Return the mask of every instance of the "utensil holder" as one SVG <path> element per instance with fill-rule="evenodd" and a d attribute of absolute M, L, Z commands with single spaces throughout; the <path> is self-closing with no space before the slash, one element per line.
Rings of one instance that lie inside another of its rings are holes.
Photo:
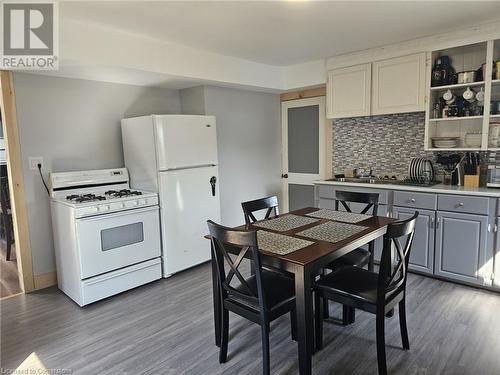
<path fill-rule="evenodd" d="M 467 187 L 479 187 L 480 185 L 480 168 L 478 167 L 475 175 L 465 175 L 464 178 L 464 186 Z"/>

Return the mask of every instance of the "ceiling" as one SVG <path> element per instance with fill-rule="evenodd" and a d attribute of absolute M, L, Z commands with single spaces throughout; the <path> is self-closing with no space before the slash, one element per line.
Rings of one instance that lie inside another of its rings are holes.
<path fill-rule="evenodd" d="M 149 2 L 142 1 L 124 2 L 60 2 L 60 17 L 93 23 L 203 50 L 271 65 L 290 65 L 399 42 L 471 26 L 500 18 L 500 2 L 462 1 L 457 2 L 437 1 L 363 1 L 339 1 L 335 2 L 305 1 L 257 2 L 253 1 L 223 2 L 219 1 Z"/>

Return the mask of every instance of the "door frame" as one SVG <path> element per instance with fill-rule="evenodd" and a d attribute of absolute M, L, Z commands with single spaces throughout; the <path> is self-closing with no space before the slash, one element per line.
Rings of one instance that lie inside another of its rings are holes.
<path fill-rule="evenodd" d="M 281 103 L 282 139 L 282 205 L 282 212 L 288 212 L 289 208 L 289 201 L 288 184 L 293 183 L 304 185 L 313 185 L 312 181 L 322 179 L 331 174 L 331 144 L 328 147 L 328 142 L 332 138 L 328 134 L 326 123 L 326 96 L 318 96 L 315 97 L 285 101 Z M 319 165 L 318 174 L 314 175 L 305 173 L 289 173 L 288 168 L 288 110 L 289 108 L 318 105 L 320 114 L 319 119 Z M 283 175 L 288 175 L 288 178 L 284 178 Z M 330 173 L 326 170 L 330 167 Z"/>
<path fill-rule="evenodd" d="M 29 231 L 29 223 L 24 184 L 23 167 L 21 152 L 20 141 L 17 120 L 16 103 L 13 80 L 13 75 L 11 71 L 0 70 L 0 107 L 2 114 L 2 125 L 4 133 L 10 194 L 12 211 L 16 254 L 19 281 L 21 289 L 26 293 L 35 290 L 35 286 L 33 274 L 32 252 Z"/>

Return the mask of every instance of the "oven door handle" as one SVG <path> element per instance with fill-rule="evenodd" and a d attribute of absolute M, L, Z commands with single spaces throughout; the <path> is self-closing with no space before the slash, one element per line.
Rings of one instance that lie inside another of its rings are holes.
<path fill-rule="evenodd" d="M 151 211 L 158 211 L 160 206 L 154 205 L 155 206 L 150 206 L 139 208 L 134 208 L 121 211 L 98 214 L 81 218 L 75 220 L 82 221 L 95 221 L 100 220 L 104 218 L 108 219 L 109 218 L 117 217 L 126 215 L 130 215 L 135 213 L 139 213 Z"/>

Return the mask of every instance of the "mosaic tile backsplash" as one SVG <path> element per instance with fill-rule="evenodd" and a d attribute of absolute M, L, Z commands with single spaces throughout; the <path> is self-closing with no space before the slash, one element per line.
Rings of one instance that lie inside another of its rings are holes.
<path fill-rule="evenodd" d="M 371 166 L 376 176 L 395 175 L 402 178 L 406 176 L 409 162 L 412 157 L 426 157 L 433 161 L 436 170 L 441 169 L 434 162 L 434 153 L 424 151 L 425 113 L 421 112 L 338 119 L 333 120 L 332 126 L 333 136 L 333 157 L 332 163 L 334 175 L 355 168 L 368 171 Z"/>

